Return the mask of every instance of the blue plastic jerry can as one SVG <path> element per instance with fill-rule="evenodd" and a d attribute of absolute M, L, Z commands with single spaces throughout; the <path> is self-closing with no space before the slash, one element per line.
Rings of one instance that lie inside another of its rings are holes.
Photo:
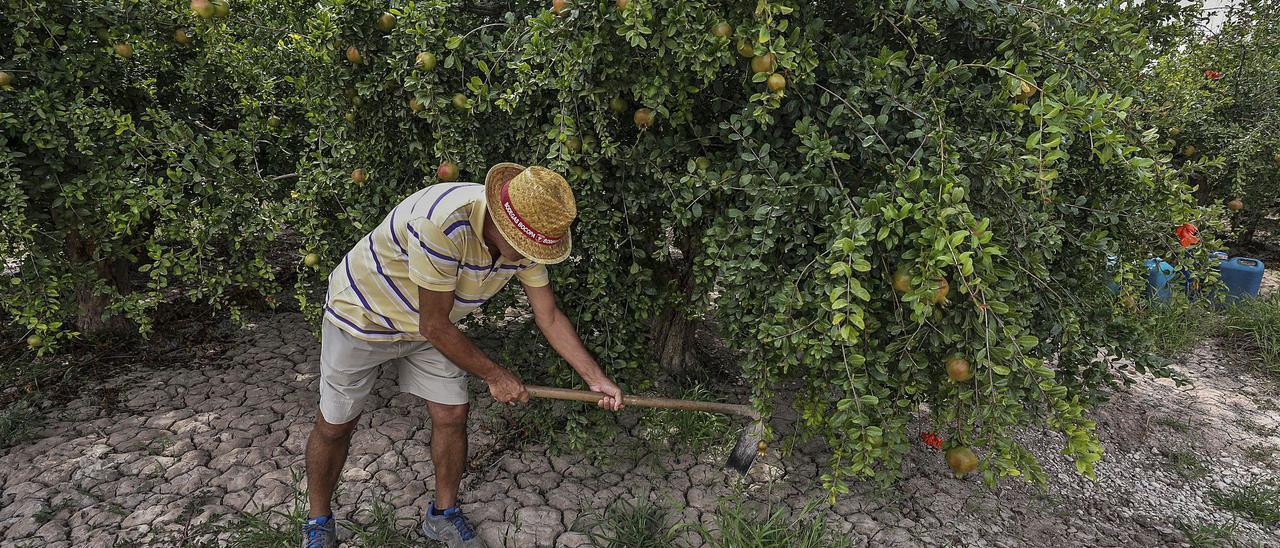
<path fill-rule="evenodd" d="M 1169 300 L 1171 297 L 1171 290 L 1169 282 L 1173 277 L 1175 272 L 1173 265 L 1158 258 L 1147 259 L 1144 263 L 1147 269 L 1147 292 L 1148 296 L 1153 296 L 1161 300 Z"/>
<path fill-rule="evenodd" d="M 1227 300 L 1235 300 L 1247 297 L 1254 297 L 1258 295 L 1264 270 L 1264 262 L 1258 259 L 1243 257 L 1234 257 L 1220 263 L 1222 282 L 1226 285 L 1228 292 Z"/>

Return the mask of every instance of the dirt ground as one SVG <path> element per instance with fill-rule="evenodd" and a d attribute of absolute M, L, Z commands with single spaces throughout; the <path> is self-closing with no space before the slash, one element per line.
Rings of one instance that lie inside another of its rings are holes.
<path fill-rule="evenodd" d="M 92 393 L 70 403 L 44 426 L 41 439 L 0 452 L 0 544 L 7 546 L 110 546 L 133 542 L 169 546 L 204 535 L 206 540 L 229 539 L 230 531 L 212 532 L 201 523 L 225 526 L 242 511 L 286 510 L 292 499 L 317 396 L 319 346 L 297 314 L 277 314 L 252 323 L 214 366 L 197 369 L 141 370 L 114 381 L 120 404 L 105 406 Z M 1095 414 L 1106 452 L 1095 483 L 1076 475 L 1071 464 L 1056 453 L 1058 435 L 1026 431 L 1024 440 L 1039 453 L 1051 481 L 1045 492 L 1015 479 L 990 490 L 975 478 L 955 479 L 936 450 L 917 443 L 905 464 L 904 479 L 888 494 L 861 485 L 821 511 L 833 532 L 859 546 L 1143 546 L 1184 544 L 1188 540 L 1178 524 L 1235 523 L 1237 541 L 1280 547 L 1280 533 L 1216 508 L 1210 494 L 1280 479 L 1280 405 L 1276 390 L 1235 360 L 1232 349 L 1208 340 L 1175 366 L 1194 383 L 1180 388 L 1167 381 L 1141 380 L 1098 409 Z M 465 479 L 463 508 L 491 546 L 589 546 L 582 519 L 615 501 L 648 498 L 682 522 L 712 524 L 718 497 L 741 492 L 749 508 L 798 510 L 826 496 L 817 479 L 826 455 L 818 445 L 803 447 L 785 456 L 770 451 L 743 481 L 721 468 L 724 452 L 680 456 L 661 449 L 636 452 L 634 439 L 602 440 L 602 455 L 556 454 L 539 445 L 505 452 L 484 424 L 492 401 L 476 385 L 471 454 L 484 456 L 485 466 Z M 396 392 L 391 372 L 380 380 L 353 443 L 336 510 L 339 520 L 368 521 L 374 500 L 389 502 L 406 530 L 430 501 L 429 421 L 424 404 Z M 686 530 L 679 544 L 699 546 L 704 539 Z"/>

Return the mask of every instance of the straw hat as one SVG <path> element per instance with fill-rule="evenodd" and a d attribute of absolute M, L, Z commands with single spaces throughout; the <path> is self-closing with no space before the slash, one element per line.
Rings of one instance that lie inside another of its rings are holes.
<path fill-rule="evenodd" d="M 570 226 L 576 216 L 576 204 L 572 191 L 564 178 L 552 170 L 538 166 L 525 167 L 512 163 L 501 163 L 492 167 L 486 176 L 485 185 L 488 211 L 499 231 L 508 243 L 523 255 L 537 263 L 554 264 L 566 259 L 571 249 Z"/>

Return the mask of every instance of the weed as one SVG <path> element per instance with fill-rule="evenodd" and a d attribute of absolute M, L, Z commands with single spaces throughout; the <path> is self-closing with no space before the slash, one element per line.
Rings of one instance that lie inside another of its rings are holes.
<path fill-rule="evenodd" d="M 1203 523 L 1191 524 L 1180 522 L 1176 524 L 1186 537 L 1189 544 L 1194 548 L 1215 548 L 1231 545 L 1238 525 L 1233 521 L 1225 523 Z"/>
<path fill-rule="evenodd" d="M 1145 318 L 1151 328 L 1160 334 L 1159 352 L 1167 358 L 1171 359 L 1191 349 L 1204 340 L 1219 335 L 1223 332 L 1223 318 L 1202 302 L 1188 302 L 1186 295 L 1177 295 L 1170 303 L 1155 303 L 1145 309 Z"/>
<path fill-rule="evenodd" d="M 95 503 L 102 501 L 102 497 L 93 492 L 90 489 L 77 485 L 73 487 L 77 493 Z"/>
<path fill-rule="evenodd" d="M 164 531 L 158 534 L 147 542 L 144 546 L 171 546 L 185 548 L 212 548 L 219 545 L 214 538 L 216 531 L 211 522 L 194 523 L 194 519 L 199 515 L 202 509 L 217 501 L 219 497 L 212 495 L 208 490 L 202 490 L 193 495 L 185 505 L 178 521 L 166 527 Z M 134 541 L 134 545 L 142 546 L 142 543 Z"/>
<path fill-rule="evenodd" d="M 1238 488 L 1230 492 L 1214 489 L 1208 493 L 1210 501 L 1218 508 L 1238 514 L 1260 525 L 1271 527 L 1280 525 L 1280 487 L 1275 480 L 1254 485 Z"/>
<path fill-rule="evenodd" d="M 646 496 L 633 501 L 615 500 L 602 512 L 592 512 L 579 516 L 579 523 L 583 526 L 582 531 L 587 533 L 594 546 L 609 548 L 660 547 L 673 546 L 679 533 L 676 528 L 668 523 L 668 511 L 648 501 Z"/>
<path fill-rule="evenodd" d="M 1165 458 L 1165 462 L 1168 467 L 1184 479 L 1189 480 L 1193 480 L 1201 478 L 1208 474 L 1210 470 L 1208 466 L 1194 453 L 1186 450 L 1170 449 L 1161 449 L 1161 455 Z"/>
<path fill-rule="evenodd" d="M 660 440 L 683 446 L 694 452 L 701 453 L 712 447 L 725 443 L 730 430 L 730 420 L 725 415 L 665 409 L 659 409 L 646 413 L 642 421 L 641 437 L 651 441 Z M 678 396 L 684 399 L 706 401 L 713 399 L 711 392 L 702 385 L 695 385 Z"/>
<path fill-rule="evenodd" d="M 1274 294 L 1265 297 L 1241 300 L 1223 310 L 1226 336 L 1231 338 L 1250 355 L 1252 364 L 1264 374 L 1274 379 L 1280 379 L 1280 296 Z"/>
<path fill-rule="evenodd" d="M 1244 455 L 1254 461 L 1265 464 L 1273 462 L 1277 449 L 1266 445 L 1259 444 L 1248 447 L 1244 451 Z"/>
<path fill-rule="evenodd" d="M 718 530 L 714 532 L 698 524 L 692 527 L 701 534 L 708 545 L 718 548 L 819 548 L 852 546 L 851 540 L 841 538 L 829 538 L 825 519 L 816 512 L 817 503 L 810 503 L 797 513 L 791 514 L 785 509 L 780 509 L 768 514 L 749 510 L 743 507 L 741 499 L 735 498 L 724 498 L 719 501 L 714 519 Z"/>
<path fill-rule="evenodd" d="M 1191 425 L 1189 421 L 1173 416 L 1160 416 L 1153 419 L 1154 423 L 1179 433 L 1188 433 L 1191 429 Z"/>
<path fill-rule="evenodd" d="M 43 426 L 44 415 L 26 400 L 19 399 L 0 412 L 0 450 L 37 438 L 37 431 Z"/>
<path fill-rule="evenodd" d="M 295 523 L 293 515 L 285 514 L 286 522 L 283 526 L 272 522 L 269 517 L 279 514 L 275 510 L 261 516 L 242 512 L 230 527 L 235 531 L 228 545 L 239 548 L 264 548 L 292 544 L 297 541 L 303 520 L 299 519 Z"/>
<path fill-rule="evenodd" d="M 381 498 L 377 498 L 371 506 L 359 510 L 356 514 L 368 516 L 368 525 L 362 525 L 352 523 L 350 527 L 354 533 L 354 544 L 358 546 L 372 546 L 392 548 L 410 547 L 419 545 L 421 541 L 409 530 L 405 530 L 397 524 L 396 509 L 391 505 Z"/>
<path fill-rule="evenodd" d="M 228 545 L 234 548 L 263 548 L 292 545 L 298 541 L 302 525 L 307 518 L 307 491 L 299 486 L 303 485 L 304 471 L 295 468 L 292 472 L 294 490 L 291 503 L 287 510 L 271 510 L 257 515 L 242 511 L 229 527 L 233 534 Z"/>
<path fill-rule="evenodd" d="M 159 456 L 176 443 L 171 437 L 163 436 L 154 439 L 147 442 L 144 448 L 150 456 Z"/>
<path fill-rule="evenodd" d="M 1247 431 L 1262 436 L 1267 437 L 1277 434 L 1277 429 L 1276 428 L 1263 425 L 1248 418 L 1242 418 L 1235 421 L 1236 425 Z"/>
<path fill-rule="evenodd" d="M 48 523 L 60 512 L 73 506 L 72 502 L 70 498 L 64 498 L 60 501 L 36 512 L 33 517 L 37 523 L 42 524 Z"/>

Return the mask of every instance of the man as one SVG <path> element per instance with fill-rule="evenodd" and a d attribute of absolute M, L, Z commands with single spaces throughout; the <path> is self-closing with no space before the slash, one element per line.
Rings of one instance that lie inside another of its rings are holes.
<path fill-rule="evenodd" d="M 310 517 L 303 526 L 303 548 L 337 547 L 331 500 L 361 408 L 384 363 L 397 361 L 400 390 L 426 399 L 432 425 L 431 456 L 435 469 L 435 497 L 420 528 L 424 535 L 453 547 L 482 545 L 458 507 L 457 495 L 467 453 L 466 424 L 468 409 L 467 372 L 484 379 L 495 401 L 513 404 L 529 398 L 519 376 L 488 358 L 453 323 L 479 307 L 514 275 L 521 281 L 537 325 L 554 349 L 580 374 L 592 390 L 603 394 L 598 406 L 615 411 L 622 407 L 622 392 L 590 356 L 567 317 L 558 309 L 545 265 L 564 261 L 572 247 L 569 228 L 576 215 L 576 203 L 566 180 L 549 169 L 505 163 L 490 168 L 484 184 L 448 183 L 426 187 L 399 203 L 376 229 L 360 240 L 331 274 L 323 321 L 319 412 L 308 441 L 306 457 Z"/>

